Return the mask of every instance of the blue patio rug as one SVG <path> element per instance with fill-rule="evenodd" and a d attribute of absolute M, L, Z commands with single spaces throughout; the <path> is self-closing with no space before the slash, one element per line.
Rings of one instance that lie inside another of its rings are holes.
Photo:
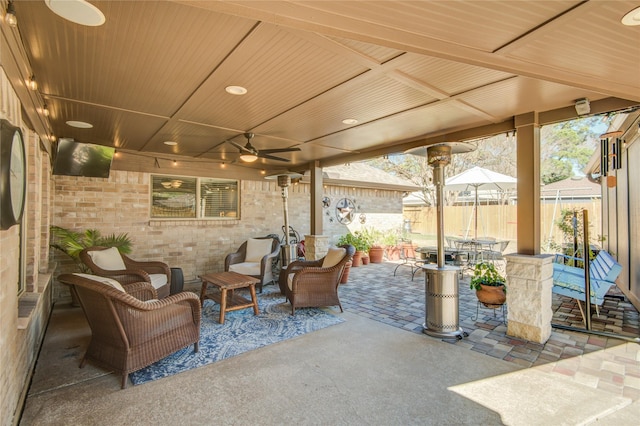
<path fill-rule="evenodd" d="M 206 300 L 202 312 L 200 343 L 198 353 L 193 353 L 193 344 L 149 366 L 129 375 L 134 386 L 202 366 L 252 350 L 285 340 L 343 322 L 342 318 L 317 308 L 301 308 L 296 310 L 296 316 L 291 316 L 291 306 L 274 287 L 266 287 L 263 293 L 258 295 L 259 315 L 254 316 L 252 308 L 229 312 L 225 316 L 225 324 L 219 324 L 219 305 L 211 300 Z"/>

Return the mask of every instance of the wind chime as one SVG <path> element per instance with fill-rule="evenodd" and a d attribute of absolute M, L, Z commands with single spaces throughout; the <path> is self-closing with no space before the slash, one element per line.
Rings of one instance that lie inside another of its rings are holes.
<path fill-rule="evenodd" d="M 622 149 L 626 142 L 619 137 L 624 133 L 619 130 L 617 131 L 609 132 L 601 135 L 600 138 L 601 149 L 600 174 L 602 177 L 606 177 L 606 181 L 607 187 L 612 188 L 616 186 L 617 182 L 617 178 L 615 174 L 608 174 L 612 171 L 618 170 L 622 167 L 621 160 Z"/>

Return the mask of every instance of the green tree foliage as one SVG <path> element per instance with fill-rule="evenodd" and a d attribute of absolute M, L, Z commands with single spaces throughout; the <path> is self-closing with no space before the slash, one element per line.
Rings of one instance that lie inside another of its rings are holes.
<path fill-rule="evenodd" d="M 541 138 L 543 145 L 541 152 L 541 178 L 543 183 L 547 184 L 568 178 L 574 175 L 576 171 L 582 172 L 597 146 L 598 136 L 602 129 L 603 118 L 598 116 L 564 122 L 543 127 L 541 131 Z"/>
<path fill-rule="evenodd" d="M 595 116 L 544 126 L 541 131 L 541 181 L 546 184 L 568 178 L 584 169 L 597 146 L 600 134 L 607 128 L 608 116 Z M 513 177 L 517 177 L 516 162 L 516 138 L 513 131 L 469 142 L 477 146 L 476 150 L 472 152 L 453 156 L 451 163 L 445 169 L 445 178 L 451 177 L 475 166 L 486 168 Z M 426 158 L 410 155 L 398 154 L 369 161 L 369 164 L 410 181 L 422 188 L 422 197 L 426 205 L 435 205 L 435 190 L 432 180 L 432 168 L 426 163 Z M 445 192 L 445 204 L 450 205 L 455 199 L 456 194 Z"/>

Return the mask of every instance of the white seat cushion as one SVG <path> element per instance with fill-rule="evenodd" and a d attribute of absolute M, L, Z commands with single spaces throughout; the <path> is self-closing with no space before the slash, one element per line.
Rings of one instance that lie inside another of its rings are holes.
<path fill-rule="evenodd" d="M 287 278 L 287 283 L 289 290 L 292 290 L 292 286 L 293 278 L 295 274 L 296 273 L 290 273 Z"/>
<path fill-rule="evenodd" d="M 82 277 L 94 281 L 111 286 L 120 291 L 125 292 L 125 290 L 120 283 L 116 280 L 109 278 L 88 274 L 79 273 L 74 273 L 74 275 Z"/>
<path fill-rule="evenodd" d="M 245 275 L 253 275 L 260 276 L 260 262 L 244 262 L 242 263 L 233 264 L 229 266 L 229 271 L 234 272 Z"/>
<path fill-rule="evenodd" d="M 338 264 L 344 257 L 346 253 L 346 249 L 341 247 L 330 247 L 323 261 L 322 266 L 323 268 L 327 268 L 332 267 Z"/>
<path fill-rule="evenodd" d="M 122 270 L 126 269 L 124 262 L 117 248 L 115 247 L 108 248 L 110 249 L 90 251 L 88 253 L 92 260 L 96 265 L 102 269 L 107 270 Z"/>
<path fill-rule="evenodd" d="M 167 281 L 167 276 L 164 274 L 149 274 L 151 281 L 152 286 L 156 289 L 157 289 L 167 284 L 168 280 Z"/>
<path fill-rule="evenodd" d="M 272 250 L 273 241 L 270 237 L 266 239 L 248 239 L 247 242 L 245 258 L 245 262 L 260 262 L 264 256 L 270 254 Z"/>

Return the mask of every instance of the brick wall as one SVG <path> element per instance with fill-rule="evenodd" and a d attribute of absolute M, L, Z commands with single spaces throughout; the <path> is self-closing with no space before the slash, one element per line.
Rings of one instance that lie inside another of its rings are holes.
<path fill-rule="evenodd" d="M 224 270 L 224 256 L 236 250 L 242 242 L 251 237 L 272 234 L 282 235 L 283 215 L 283 203 L 280 189 L 274 181 L 264 180 L 260 181 L 242 180 L 240 185 L 241 217 L 237 219 L 193 220 L 152 220 L 149 215 L 150 173 L 112 170 L 108 179 L 65 176 L 54 176 L 55 190 L 52 224 L 73 230 L 98 229 L 103 235 L 127 233 L 133 241 L 132 258 L 143 260 L 159 260 L 167 263 L 172 267 L 181 267 L 186 280 L 195 280 L 199 274 Z M 366 226 L 372 226 L 376 217 L 381 226 L 400 226 L 402 219 L 401 193 L 390 191 L 381 191 L 340 187 L 327 187 L 327 193 L 332 199 L 332 205 L 327 210 L 331 214 L 324 216 L 325 235 L 329 235 L 335 244 L 338 236 L 348 232 L 348 228 L 335 220 L 335 201 L 346 196 L 355 197 L 361 212 L 367 215 Z M 309 232 L 309 216 L 310 188 L 308 184 L 300 183 L 289 186 L 288 192 L 289 223 L 302 237 Z M 74 265 L 61 252 L 55 251 L 50 254 L 59 264 L 58 273 L 74 270 Z M 69 297 L 67 287 L 56 286 L 54 298 Z M 363 225 L 354 222 L 351 228 Z"/>
<path fill-rule="evenodd" d="M 40 151 L 39 138 L 21 123 L 20 117 L 21 105 L 3 69 L 0 67 L 0 118 L 7 120 L 15 125 L 21 126 L 27 151 L 27 167 L 28 175 L 25 211 L 21 225 L 15 225 L 7 230 L 0 230 L 0 414 L 0 424 L 8 425 L 16 422 L 29 382 L 30 373 L 33 369 L 51 307 L 51 301 L 46 283 L 46 274 L 41 275 L 39 265 L 49 260 L 41 254 L 47 253 L 48 235 L 41 232 L 43 224 L 47 222 L 45 206 L 49 204 L 48 179 L 49 175 L 49 155 Z M 20 296 L 17 291 L 22 268 L 25 290 Z M 24 302 L 27 298 L 31 304 L 25 315 Z M 20 254 L 21 241 L 25 248 Z"/>

